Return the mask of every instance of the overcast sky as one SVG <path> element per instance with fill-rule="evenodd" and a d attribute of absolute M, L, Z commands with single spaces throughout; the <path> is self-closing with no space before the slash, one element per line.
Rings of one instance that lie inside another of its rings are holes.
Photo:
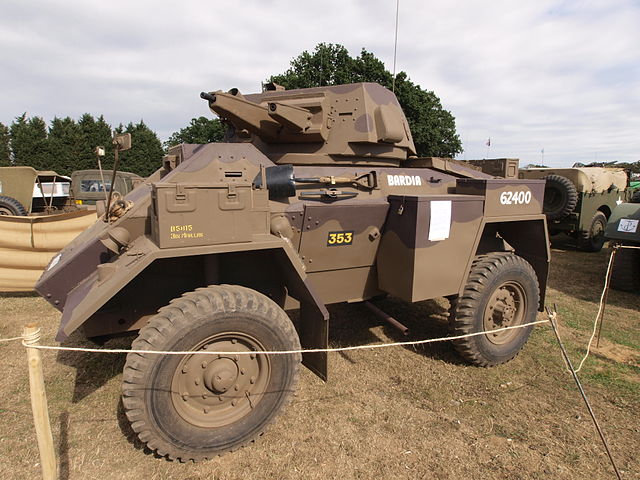
<path fill-rule="evenodd" d="M 343 44 L 355 57 L 363 47 L 377 56 L 392 70 L 396 0 L 318 1 L 268 0 L 235 2 L 138 0 L 120 1 L 65 0 L 61 1 L 1 0 L 0 13 L 0 123 L 10 124 L 17 115 L 42 116 L 48 123 L 55 116 L 103 115 L 111 125 L 143 119 L 163 140 L 198 116 L 211 116 L 205 102 L 199 99 L 199 91 L 238 88 L 244 93 L 258 92 L 263 79 L 286 70 L 292 58 L 322 42 Z M 569 166 L 575 162 L 640 160 L 640 2 L 636 0 L 597 0 L 591 1 L 525 0 L 400 0 L 397 70 L 406 71 L 413 82 L 436 93 L 455 117 L 465 151 L 459 158 L 518 157 L 523 164 L 542 162 L 554 166 Z"/>

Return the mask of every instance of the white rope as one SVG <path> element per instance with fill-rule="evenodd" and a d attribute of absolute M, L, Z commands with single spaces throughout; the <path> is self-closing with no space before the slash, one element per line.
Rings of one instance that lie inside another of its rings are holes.
<path fill-rule="evenodd" d="M 36 330 L 30 333 L 26 334 L 23 335 L 23 342 L 22 342 L 24 346 L 32 346 L 40 340 L 41 333 L 41 329 L 37 328 Z"/>
<path fill-rule="evenodd" d="M 21 335 L 20 337 L 16 337 L 3 339 L 0 339 L 0 342 L 8 342 L 15 341 L 23 339 L 23 338 Z"/>
<path fill-rule="evenodd" d="M 600 317 L 604 307 L 604 298 L 609 286 L 609 275 L 612 267 L 614 256 L 616 251 L 615 247 L 610 256 L 607 269 L 605 276 L 605 282 L 600 298 L 598 312 L 595 319 L 593 326 L 593 331 L 588 343 L 587 347 L 586 352 L 579 365 L 575 372 L 579 373 L 584 363 L 589 356 L 592 343 L 596 335 L 598 322 L 603 320 Z M 632 248 L 639 248 L 637 247 L 629 247 Z M 629 248 L 627 247 L 621 247 L 624 248 Z"/>
<path fill-rule="evenodd" d="M 23 345 L 29 348 L 47 350 L 104 353 L 127 353 L 173 355 L 190 355 L 194 354 L 219 355 L 252 355 L 256 354 L 269 355 L 301 354 L 306 353 L 326 353 L 370 349 L 423 344 L 455 340 L 476 336 L 483 335 L 545 323 L 549 323 L 549 320 L 540 320 L 520 325 L 504 327 L 495 330 L 478 332 L 469 334 L 416 341 L 397 342 L 382 344 L 360 345 L 356 346 L 321 349 L 308 349 L 277 351 L 211 351 L 207 350 L 173 351 L 142 350 L 130 349 L 97 349 L 77 347 L 67 347 L 36 345 L 27 345 L 23 340 Z"/>

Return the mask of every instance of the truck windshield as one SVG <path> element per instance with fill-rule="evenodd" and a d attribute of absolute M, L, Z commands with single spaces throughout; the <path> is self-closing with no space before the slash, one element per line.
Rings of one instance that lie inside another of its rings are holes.
<path fill-rule="evenodd" d="M 110 181 L 104 183 L 100 180 L 81 180 L 80 189 L 81 187 L 81 192 L 104 192 L 106 187 L 106 191 L 110 191 L 111 185 Z"/>

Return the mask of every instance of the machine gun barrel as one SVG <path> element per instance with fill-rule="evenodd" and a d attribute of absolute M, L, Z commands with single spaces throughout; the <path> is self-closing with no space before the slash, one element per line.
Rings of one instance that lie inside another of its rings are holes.
<path fill-rule="evenodd" d="M 245 100 L 236 90 L 232 93 L 225 93 L 221 91 L 207 93 L 203 91 L 199 96 L 208 101 L 210 109 L 220 117 L 232 123 L 237 130 L 241 130 L 245 129 L 254 134 L 267 141 L 276 138 L 282 125 L 270 117 L 267 108 L 261 105 Z"/>
<path fill-rule="evenodd" d="M 208 101 L 210 109 L 222 118 L 232 123 L 239 130 L 245 129 L 266 141 L 273 141 L 283 134 L 289 134 L 304 133 L 311 125 L 311 113 L 303 108 L 272 102 L 267 107 L 244 99 L 240 93 L 235 89 L 228 93 L 220 92 L 201 92 L 200 97 Z"/>

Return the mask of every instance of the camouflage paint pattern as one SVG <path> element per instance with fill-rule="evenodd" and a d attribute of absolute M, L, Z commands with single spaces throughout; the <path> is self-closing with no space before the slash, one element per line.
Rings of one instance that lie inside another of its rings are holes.
<path fill-rule="evenodd" d="M 228 143 L 172 147 L 163 162 L 163 167 L 125 197 L 133 207 L 110 225 L 101 220 L 71 243 L 44 273 L 35 288 L 63 313 L 58 339 L 63 339 L 82 325 L 89 336 L 139 329 L 157 309 L 185 291 L 239 277 L 253 288 L 270 290 L 268 285 L 250 283 L 260 278 L 278 278 L 287 297 L 281 304 L 301 307 L 299 332 L 303 348 L 327 346 L 328 313 L 325 304 L 368 299 L 385 291 L 411 301 L 461 293 L 475 255 L 496 249 L 514 250 L 532 263 L 544 290 L 549 257 L 542 203 L 544 181 L 500 179 L 449 159 L 416 159 L 408 125 L 394 95 L 376 84 L 359 84 L 290 91 L 270 91 L 244 97 L 238 92 L 206 94 L 212 109 L 232 125 Z M 280 163 L 294 163 L 295 192 L 292 197 L 270 198 L 263 170 Z M 305 355 L 304 363 L 325 379 L 326 354 Z M 351 180 L 364 177 L 363 184 Z M 261 177 L 260 188 L 253 182 Z"/>

